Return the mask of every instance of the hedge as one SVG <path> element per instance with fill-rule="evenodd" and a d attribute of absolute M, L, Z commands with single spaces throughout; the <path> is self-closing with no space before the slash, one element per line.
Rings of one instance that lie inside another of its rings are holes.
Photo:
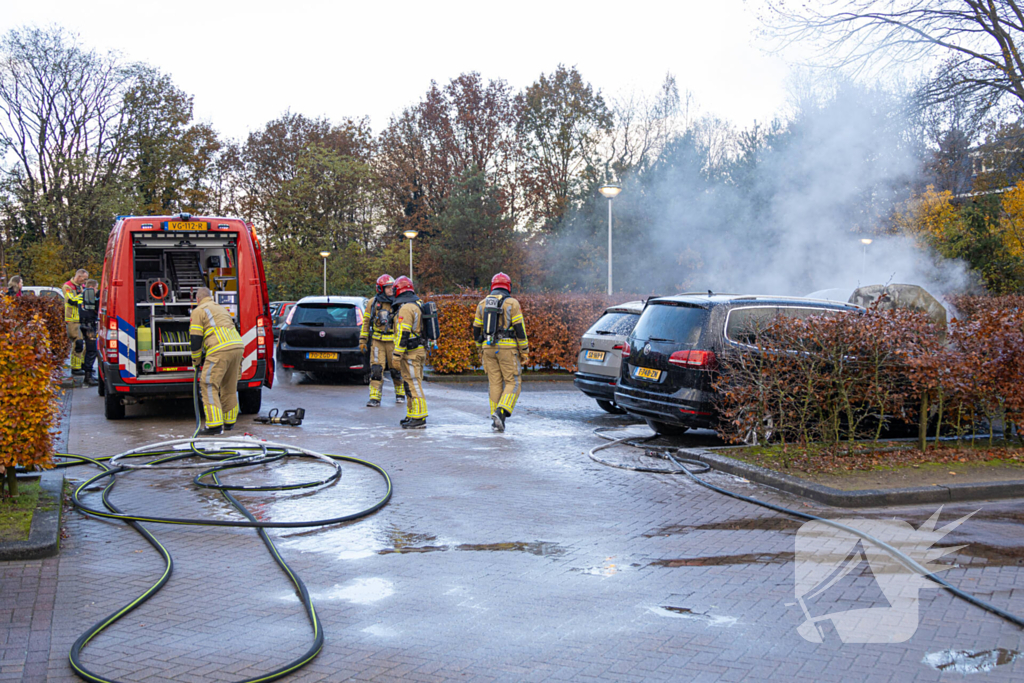
<path fill-rule="evenodd" d="M 531 367 L 575 371 L 582 335 L 600 316 L 606 307 L 639 297 L 574 294 L 525 294 L 514 295 L 522 307 L 529 343 Z M 438 304 L 441 335 L 438 349 L 429 351 L 429 363 L 435 372 L 443 374 L 460 373 L 480 366 L 479 353 L 472 337 L 472 325 L 478 303 L 487 295 L 484 291 L 457 295 L 428 296 L 424 299 Z"/>
<path fill-rule="evenodd" d="M 16 299 L 0 296 L 0 413 L 5 417 L 0 423 L 0 470 L 4 470 L 11 494 L 16 493 L 16 480 L 13 476 L 15 466 L 48 468 L 53 454 L 53 429 L 58 411 L 58 380 L 70 347 L 63 319 L 63 308 L 58 300 L 20 298 Z"/>

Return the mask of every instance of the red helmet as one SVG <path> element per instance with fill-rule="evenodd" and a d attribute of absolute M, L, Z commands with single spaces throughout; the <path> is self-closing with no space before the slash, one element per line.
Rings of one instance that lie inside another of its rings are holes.
<path fill-rule="evenodd" d="M 376 290 L 378 294 L 384 294 L 385 287 L 393 285 L 395 282 L 394 278 L 388 274 L 382 274 L 376 281 Z"/>
<path fill-rule="evenodd" d="M 407 276 L 401 276 L 394 281 L 395 293 L 395 297 L 406 292 L 413 291 L 414 287 L 412 282 Z"/>
<path fill-rule="evenodd" d="M 509 276 L 502 272 L 500 272 L 492 278 L 491 289 L 504 289 L 511 293 L 511 280 Z"/>

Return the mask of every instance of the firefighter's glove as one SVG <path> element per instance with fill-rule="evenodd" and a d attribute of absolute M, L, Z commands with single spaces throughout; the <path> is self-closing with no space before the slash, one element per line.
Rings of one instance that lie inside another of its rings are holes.
<path fill-rule="evenodd" d="M 366 341 L 361 339 L 359 344 L 359 348 L 360 352 L 365 354 L 367 351 L 368 347 Z"/>
<path fill-rule="evenodd" d="M 529 354 L 526 352 L 520 352 L 519 356 L 520 360 L 520 364 L 524 367 L 528 366 Z"/>

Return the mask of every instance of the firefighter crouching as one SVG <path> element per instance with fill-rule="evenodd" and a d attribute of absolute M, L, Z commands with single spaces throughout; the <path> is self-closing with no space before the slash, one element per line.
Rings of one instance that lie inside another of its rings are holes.
<path fill-rule="evenodd" d="M 413 283 L 408 277 L 402 276 L 396 280 L 394 286 L 395 296 L 393 306 L 397 308 L 395 323 L 395 340 L 393 354 L 393 365 L 399 367 L 403 381 L 408 389 L 409 395 L 407 399 L 406 416 L 400 423 L 403 429 L 422 429 L 426 427 L 426 420 L 428 413 L 426 400 L 422 385 L 423 379 L 423 369 L 427 354 L 423 334 L 423 317 L 421 303 L 414 290 Z"/>
<path fill-rule="evenodd" d="M 68 336 L 72 343 L 71 372 L 73 376 L 84 374 L 83 365 L 85 345 L 84 337 L 81 330 L 81 324 L 80 309 L 83 303 L 82 288 L 83 283 L 88 279 L 88 272 L 84 269 L 79 269 L 73 278 L 66 282 L 63 287 L 65 306 L 65 322 Z"/>
<path fill-rule="evenodd" d="M 395 335 L 395 310 L 392 304 L 394 297 L 394 280 L 388 273 L 379 277 L 376 282 L 376 295 L 370 303 L 364 315 L 359 341 L 360 352 L 366 353 L 369 341 L 370 355 L 370 392 L 367 407 L 379 407 L 382 396 L 383 374 L 385 370 L 389 370 L 394 385 L 397 403 L 405 403 L 405 388 L 400 368 L 393 362 Z"/>
<path fill-rule="evenodd" d="M 474 339 L 481 350 L 482 365 L 489 381 L 489 404 L 493 429 L 500 432 L 505 431 L 505 421 L 512 413 L 521 391 L 521 369 L 528 361 L 528 341 L 521 307 L 518 301 L 511 297 L 511 280 L 505 273 L 499 273 L 492 278 L 490 294 L 478 304 L 473 324 Z"/>
<path fill-rule="evenodd" d="M 85 343 L 83 366 L 84 376 L 84 385 L 94 387 L 97 383 L 94 366 L 97 352 L 96 339 L 98 316 L 98 303 L 97 280 L 89 279 L 84 282 L 84 287 L 81 293 L 82 297 L 82 303 L 80 309 L 80 327 Z"/>
<path fill-rule="evenodd" d="M 237 391 L 244 346 L 233 319 L 226 309 L 213 301 L 211 290 L 201 286 L 197 291 L 197 306 L 191 311 L 190 334 L 193 364 L 199 374 L 199 386 L 205 410 L 206 429 L 199 433 L 205 436 L 217 435 L 233 428 L 239 413 Z"/>

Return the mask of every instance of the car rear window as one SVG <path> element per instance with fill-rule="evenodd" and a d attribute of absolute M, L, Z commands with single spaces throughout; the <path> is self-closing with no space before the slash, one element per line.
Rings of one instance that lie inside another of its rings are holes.
<path fill-rule="evenodd" d="M 701 332 L 708 313 L 704 308 L 667 304 L 650 304 L 643 312 L 633 332 L 634 339 L 670 341 L 688 345 L 697 345 Z"/>
<path fill-rule="evenodd" d="M 356 307 L 352 305 L 330 304 L 298 304 L 291 325 L 302 325 L 332 327 L 349 327 L 358 325 Z"/>
<path fill-rule="evenodd" d="M 758 333 L 769 325 L 778 316 L 783 316 L 802 319 L 814 316 L 836 316 L 847 311 L 831 309 L 811 307 L 779 306 L 760 306 L 734 309 L 729 312 L 726 328 L 726 337 L 731 341 L 744 344 L 752 344 L 756 343 Z"/>
<path fill-rule="evenodd" d="M 592 327 L 587 330 L 587 334 L 608 335 L 618 335 L 627 336 L 634 328 L 639 318 L 639 314 L 619 312 L 610 312 L 603 315 Z"/>

